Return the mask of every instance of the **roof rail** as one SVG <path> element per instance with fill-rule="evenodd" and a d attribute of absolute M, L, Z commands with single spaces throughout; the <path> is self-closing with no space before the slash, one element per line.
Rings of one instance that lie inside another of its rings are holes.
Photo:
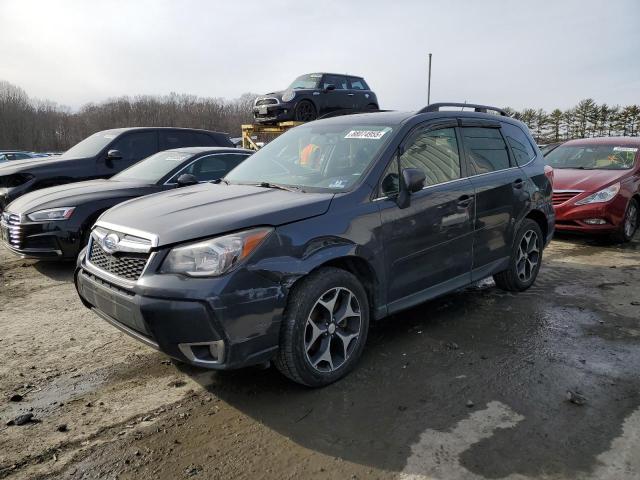
<path fill-rule="evenodd" d="M 509 116 L 505 110 L 495 107 L 483 105 L 466 103 L 444 102 L 440 103 L 436 103 L 430 104 L 418 111 L 418 113 L 437 112 L 443 107 L 454 107 L 469 108 L 473 108 L 475 112 L 485 113 L 489 110 L 497 112 L 500 116 Z"/>

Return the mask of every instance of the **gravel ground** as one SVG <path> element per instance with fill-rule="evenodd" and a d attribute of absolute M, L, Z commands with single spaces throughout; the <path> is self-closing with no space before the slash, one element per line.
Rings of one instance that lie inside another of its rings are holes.
<path fill-rule="evenodd" d="M 160 478 L 235 478 L 258 479 L 319 478 L 470 479 L 640 479 L 640 286 L 640 240 L 622 247 L 570 237 L 556 239 L 545 253 L 544 265 L 535 287 L 520 295 L 504 293 L 487 281 L 376 323 L 359 367 L 345 379 L 323 390 L 309 390 L 286 381 L 273 368 L 216 373 L 172 365 L 167 358 L 127 337 L 82 307 L 72 286 L 72 266 L 15 259 L 3 250 L 0 258 L 0 478 Z M 33 414 L 32 421 L 20 426 L 5 424 L 23 414 Z"/>

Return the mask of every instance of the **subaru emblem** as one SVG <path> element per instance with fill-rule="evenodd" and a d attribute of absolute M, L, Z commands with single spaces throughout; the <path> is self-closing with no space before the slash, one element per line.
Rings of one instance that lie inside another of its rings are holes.
<path fill-rule="evenodd" d="M 112 253 L 117 250 L 118 242 L 119 244 L 120 239 L 118 235 L 114 233 L 110 233 L 102 239 L 102 246 L 105 251 L 109 253 Z"/>

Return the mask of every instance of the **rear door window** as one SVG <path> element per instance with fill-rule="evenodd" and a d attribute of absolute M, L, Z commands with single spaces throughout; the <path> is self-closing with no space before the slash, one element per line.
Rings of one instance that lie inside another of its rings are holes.
<path fill-rule="evenodd" d="M 506 169 L 510 167 L 510 163 L 507 148 L 499 128 L 475 127 L 462 127 L 462 134 L 467 156 L 468 162 L 475 174 L 483 174 Z"/>
<path fill-rule="evenodd" d="M 520 127 L 511 124 L 503 123 L 502 126 L 502 132 L 512 150 L 513 155 L 518 166 L 522 166 L 528 163 L 535 158 L 536 153 L 527 136 Z"/>
<path fill-rule="evenodd" d="M 160 149 L 163 150 L 178 148 L 183 147 L 195 146 L 199 145 L 197 142 L 193 132 L 187 131 L 182 131 L 160 130 Z"/>

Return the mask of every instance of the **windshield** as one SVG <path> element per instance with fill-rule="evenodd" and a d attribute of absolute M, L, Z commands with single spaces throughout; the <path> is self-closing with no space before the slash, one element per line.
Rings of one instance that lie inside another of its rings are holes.
<path fill-rule="evenodd" d="M 287 90 L 300 89 L 313 89 L 318 88 L 319 82 L 322 75 L 320 74 L 307 74 L 299 77 L 290 84 Z"/>
<path fill-rule="evenodd" d="M 392 128 L 388 126 L 369 125 L 309 123 L 311 124 L 294 128 L 271 142 L 250 157 L 228 174 L 225 179 L 233 183 L 254 184 L 265 182 L 293 187 L 326 190 L 335 192 L 347 189 L 356 183 L 384 145 L 390 141 Z"/>
<path fill-rule="evenodd" d="M 118 135 L 105 132 L 98 132 L 86 138 L 62 154 L 59 158 L 83 158 L 95 156 Z"/>
<path fill-rule="evenodd" d="M 587 169 L 610 170 L 620 170 L 629 169 L 633 166 L 638 149 L 635 147 L 626 147 L 611 145 L 584 145 L 580 146 L 562 145 L 547 154 L 545 158 L 547 164 L 556 169 Z"/>
<path fill-rule="evenodd" d="M 133 181 L 154 184 L 158 182 L 177 167 L 181 166 L 184 161 L 193 156 L 193 154 L 189 153 L 174 151 L 164 151 L 155 154 L 135 164 L 112 177 L 112 180 L 121 181 Z"/>

